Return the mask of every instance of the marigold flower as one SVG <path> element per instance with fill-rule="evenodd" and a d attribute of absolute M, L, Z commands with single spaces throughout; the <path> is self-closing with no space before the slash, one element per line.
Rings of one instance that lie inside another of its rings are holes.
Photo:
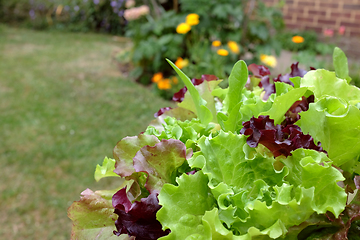
<path fill-rule="evenodd" d="M 221 46 L 221 42 L 218 40 L 216 40 L 212 42 L 212 46 L 215 47 L 217 47 Z"/>
<path fill-rule="evenodd" d="M 181 23 L 177 26 L 176 31 L 177 33 L 181 34 L 185 34 L 189 31 L 191 30 L 191 26 L 189 24 L 185 23 Z"/>
<path fill-rule="evenodd" d="M 229 41 L 227 44 L 229 48 L 233 53 L 238 54 L 240 51 L 239 45 L 234 41 Z"/>
<path fill-rule="evenodd" d="M 229 54 L 227 50 L 225 49 L 219 49 L 218 51 L 217 49 L 217 54 L 221 56 L 227 56 Z"/>
<path fill-rule="evenodd" d="M 187 66 L 189 63 L 188 59 L 184 59 L 180 57 L 178 57 L 175 63 L 175 64 L 179 69 L 183 69 L 182 68 Z"/>
<path fill-rule="evenodd" d="M 175 76 L 174 76 L 171 78 L 173 83 L 176 84 L 178 84 L 178 78 Z"/>
<path fill-rule="evenodd" d="M 293 36 L 292 38 L 292 42 L 296 43 L 300 43 L 304 42 L 304 38 L 301 36 L 300 36 L 296 35 L 298 36 Z"/>
<path fill-rule="evenodd" d="M 275 67 L 277 65 L 277 61 L 275 57 L 270 55 L 261 54 L 260 57 L 261 62 L 271 67 Z"/>
<path fill-rule="evenodd" d="M 190 13 L 192 14 L 188 14 L 186 18 L 186 23 L 191 26 L 193 26 L 199 24 L 199 15 L 194 13 Z"/>
<path fill-rule="evenodd" d="M 152 78 L 152 82 L 157 83 L 163 79 L 163 74 L 160 72 L 156 73 L 155 73 Z"/>
<path fill-rule="evenodd" d="M 158 88 L 161 90 L 166 90 L 171 88 L 171 86 L 170 79 L 164 79 L 160 80 L 157 84 Z"/>

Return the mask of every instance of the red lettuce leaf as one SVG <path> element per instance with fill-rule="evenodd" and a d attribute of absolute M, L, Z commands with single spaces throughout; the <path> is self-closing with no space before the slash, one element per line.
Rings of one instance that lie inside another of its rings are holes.
<path fill-rule="evenodd" d="M 167 140 L 163 139 L 160 143 L 158 143 L 153 146 L 145 146 L 138 151 L 133 159 L 133 165 L 136 172 L 142 172 L 147 175 L 147 179 L 145 187 L 151 194 L 154 190 L 155 191 L 159 192 L 161 189 L 164 183 L 175 183 L 176 173 L 177 175 L 177 169 L 185 162 L 187 157 L 185 144 L 179 140 L 171 139 Z"/>
<path fill-rule="evenodd" d="M 113 231 L 115 235 L 119 236 L 122 234 L 127 234 L 136 237 L 136 240 L 154 240 L 166 235 L 170 232 L 169 230 L 163 231 L 160 222 L 156 220 L 156 213 L 161 207 L 157 198 L 157 193 L 152 193 L 147 197 L 133 203 L 129 200 L 126 192 L 126 188 L 123 188 L 113 195 L 112 200 L 113 207 L 115 208 L 115 213 L 119 216 L 115 223 L 117 231 Z"/>
<path fill-rule="evenodd" d="M 252 72 L 255 77 L 260 78 L 264 77 L 265 76 L 270 75 L 270 71 L 267 67 L 262 65 L 258 65 L 253 63 L 248 66 L 248 70 Z"/>
<path fill-rule="evenodd" d="M 217 79 L 219 78 L 214 75 L 205 74 L 201 76 L 201 79 L 197 79 L 195 78 L 191 79 L 191 83 L 192 82 L 194 86 L 199 85 L 205 81 L 210 81 L 219 80 Z M 181 89 L 176 93 L 174 94 L 172 100 L 176 102 L 182 102 L 184 99 L 185 93 L 187 92 L 187 88 L 185 87 Z"/>
<path fill-rule="evenodd" d="M 307 98 L 303 96 L 302 99 L 303 100 L 296 101 L 289 109 L 285 115 L 286 118 L 282 124 L 285 125 L 293 124 L 294 123 L 300 119 L 300 117 L 299 113 L 303 111 L 307 111 L 309 108 L 309 104 L 314 102 L 314 95 L 312 95 Z"/>
<path fill-rule="evenodd" d="M 173 108 L 169 107 L 163 107 L 165 108 L 161 108 L 158 112 L 154 114 L 155 119 L 156 118 L 160 116 L 166 112 L 167 111 L 171 110 Z"/>
<path fill-rule="evenodd" d="M 312 149 L 319 151 L 323 151 L 319 144 L 315 146 L 313 138 L 309 135 L 304 135 L 299 126 L 291 124 L 286 126 L 282 125 L 274 125 L 274 120 L 269 118 L 269 116 L 262 116 L 262 115 L 257 118 L 253 117 L 248 121 L 243 123 L 244 127 L 240 130 L 240 134 L 249 135 L 247 139 L 247 144 L 251 147 L 257 147 L 259 143 L 263 145 L 269 149 L 273 153 L 275 157 L 282 155 L 287 156 L 291 155 L 291 151 L 299 148 Z"/>

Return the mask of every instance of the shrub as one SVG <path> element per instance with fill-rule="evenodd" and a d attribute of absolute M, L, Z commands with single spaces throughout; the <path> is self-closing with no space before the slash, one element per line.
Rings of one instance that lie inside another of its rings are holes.
<path fill-rule="evenodd" d="M 11 0 L 3 2 L 2 6 L 3 16 L 3 21 L 11 23 L 22 24 L 37 29 L 53 28 L 74 31 L 94 31 L 105 32 L 113 34 L 124 34 L 125 19 L 123 17 L 123 13 L 125 2 L 124 0 L 55 0 L 51 1 L 31 0 Z"/>
<path fill-rule="evenodd" d="M 179 0 L 179 10 L 167 10 L 160 4 L 153 4 L 150 8 L 150 13 L 147 17 L 129 21 L 126 32 L 126 36 L 130 37 L 134 44 L 131 54 L 131 60 L 135 66 L 132 76 L 142 83 L 149 84 L 154 73 L 161 72 L 166 76 L 171 76 L 171 68 L 162 60 L 166 58 L 175 61 L 180 57 L 189 62 L 185 69 L 191 77 L 199 78 L 202 73 L 217 75 L 221 79 L 229 75 L 232 63 L 241 57 L 246 55 L 251 57 L 247 59 L 248 63 L 258 61 L 260 54 L 273 54 L 272 50 L 280 51 L 282 46 L 271 36 L 283 27 L 281 12 L 275 7 L 270 8 L 265 6 L 262 1 L 214 0 Z"/>

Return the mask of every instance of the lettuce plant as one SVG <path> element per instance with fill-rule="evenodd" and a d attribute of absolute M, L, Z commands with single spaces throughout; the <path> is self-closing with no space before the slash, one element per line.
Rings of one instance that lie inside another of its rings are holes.
<path fill-rule="evenodd" d="M 196 86 L 184 73 L 169 61 L 187 87 L 181 91 L 182 97 L 178 98 L 178 107 L 162 109 L 144 132 L 137 136 L 127 137 L 118 142 L 114 150 L 114 159 L 105 158 L 102 166 L 98 165 L 95 172 L 95 179 L 99 180 L 105 177 L 114 177 L 114 181 L 118 181 L 119 187 L 113 190 L 92 191 L 88 189 L 83 192 L 80 201 L 74 202 L 67 212 L 73 222 L 72 239 L 159 239 L 163 240 L 218 239 L 240 240 L 263 239 L 360 239 L 360 196 L 358 192 L 360 185 L 360 89 L 349 84 L 346 58 L 338 47 L 334 51 L 335 73 L 322 69 L 307 71 L 299 69 L 295 63 L 292 67 L 292 72 L 270 81 L 267 67 L 254 65 L 247 67 L 244 61 L 238 61 L 231 72 L 228 88 L 223 89 L 218 86 L 221 81 L 214 78 L 206 78 Z"/>

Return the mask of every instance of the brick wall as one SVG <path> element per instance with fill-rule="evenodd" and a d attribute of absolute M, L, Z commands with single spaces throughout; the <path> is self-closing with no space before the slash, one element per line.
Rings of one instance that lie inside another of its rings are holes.
<path fill-rule="evenodd" d="M 285 4 L 282 9 L 286 26 L 290 29 L 313 30 L 319 33 L 324 33 L 325 30 L 333 30 L 334 34 L 338 33 L 340 26 L 344 26 L 345 28 L 344 36 L 349 37 L 360 37 L 360 0 L 285 0 Z M 271 5 L 280 2 L 280 0 L 262 0 L 267 4 Z"/>

